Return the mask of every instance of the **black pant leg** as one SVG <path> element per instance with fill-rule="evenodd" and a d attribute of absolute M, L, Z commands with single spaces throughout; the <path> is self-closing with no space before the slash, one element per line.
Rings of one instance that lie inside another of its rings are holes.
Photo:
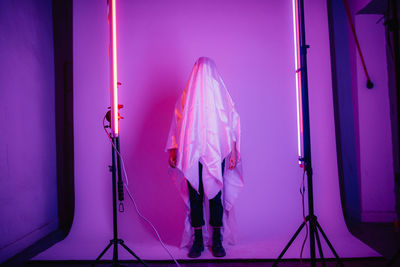
<path fill-rule="evenodd" d="M 210 225 L 214 227 L 222 227 L 223 225 L 222 221 L 223 213 L 223 207 L 221 199 L 221 191 L 219 191 L 219 192 L 213 199 L 209 200 L 210 210 Z"/>
<path fill-rule="evenodd" d="M 222 227 L 223 225 L 222 221 L 223 215 L 223 207 L 221 197 L 221 191 L 219 191 L 219 192 L 214 198 L 209 200 L 210 212 L 210 225 L 214 227 Z M 223 160 L 221 168 L 222 168 L 222 175 L 224 175 L 225 160 Z"/>
<path fill-rule="evenodd" d="M 199 161 L 199 192 L 196 191 L 191 185 L 187 180 L 187 182 L 189 191 L 190 207 L 191 226 L 194 227 L 200 227 L 204 225 L 205 223 L 203 216 L 203 204 L 204 192 L 202 178 L 202 165 Z"/>

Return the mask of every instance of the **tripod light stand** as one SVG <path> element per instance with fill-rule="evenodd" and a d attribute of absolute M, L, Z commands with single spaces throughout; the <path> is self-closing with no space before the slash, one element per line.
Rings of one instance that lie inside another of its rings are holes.
<path fill-rule="evenodd" d="M 309 47 L 306 43 L 305 38 L 304 7 L 304 0 L 292 0 L 295 49 L 296 82 L 297 100 L 297 110 L 299 157 L 299 165 L 304 168 L 307 175 L 308 207 L 308 215 L 287 244 L 279 256 L 274 262 L 273 266 L 277 266 L 279 262 L 290 246 L 307 223 L 309 223 L 310 243 L 310 259 L 312 267 L 316 267 L 316 252 L 315 241 L 317 241 L 318 251 L 324 267 L 325 261 L 321 244 L 319 233 L 321 234 L 340 265 L 344 266 L 328 238 L 324 232 L 315 215 L 314 211 L 313 188 L 312 177 L 313 173 L 311 161 L 310 125 L 309 116 L 308 90 L 307 71 L 307 59 L 306 54 Z"/>
<path fill-rule="evenodd" d="M 116 0 L 107 0 L 109 14 L 110 36 L 109 54 L 110 60 L 109 59 L 110 84 L 109 84 L 111 99 L 110 111 L 106 115 L 107 120 L 110 122 L 111 134 L 110 136 L 112 144 L 112 166 L 110 166 L 110 170 L 112 173 L 112 187 L 113 209 L 113 238 L 103 251 L 100 254 L 92 265 L 93 266 L 99 262 L 101 258 L 112 245 L 113 247 L 113 252 L 112 267 L 120 267 L 118 255 L 118 245 L 120 245 L 132 255 L 141 263 L 146 266 L 148 265 L 136 255 L 129 247 L 124 244 L 124 240 L 118 238 L 117 209 L 117 173 L 118 175 L 118 197 L 119 201 L 123 201 L 124 197 L 123 192 L 123 185 L 121 171 L 120 147 L 119 138 L 119 131 L 118 122 L 119 118 L 118 109 L 122 107 L 122 105 L 118 105 L 118 92 L 117 71 L 116 33 Z"/>

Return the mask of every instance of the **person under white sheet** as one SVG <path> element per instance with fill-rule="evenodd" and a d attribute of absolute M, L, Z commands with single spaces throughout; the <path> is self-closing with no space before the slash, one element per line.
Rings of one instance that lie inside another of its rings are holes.
<path fill-rule="evenodd" d="M 240 119 L 238 113 L 213 60 L 206 57 L 201 57 L 196 61 L 188 81 L 181 96 L 176 103 L 167 143 L 166 149 L 169 153 L 169 164 L 172 169 L 170 173 L 175 179 L 186 205 L 187 213 L 184 232 L 183 245 L 188 245 L 194 231 L 194 240 L 187 256 L 194 258 L 199 257 L 204 249 L 203 233 L 202 228 L 205 224 L 204 219 L 203 201 L 204 196 L 209 199 L 210 213 L 210 224 L 213 228 L 211 250 L 214 256 L 221 257 L 226 255 L 222 242 L 222 228 L 230 243 L 234 243 L 235 226 L 234 224 L 233 205 L 243 184 L 240 148 Z"/>

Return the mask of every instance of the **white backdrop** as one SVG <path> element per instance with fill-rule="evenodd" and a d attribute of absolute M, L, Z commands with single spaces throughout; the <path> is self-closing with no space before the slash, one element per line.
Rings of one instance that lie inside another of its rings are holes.
<path fill-rule="evenodd" d="M 120 89 L 120 102 L 126 106 L 121 112 L 126 119 L 121 121 L 121 150 L 130 180 L 129 187 L 144 215 L 151 220 L 170 249 L 177 258 L 186 258 L 187 251 L 178 248 L 183 228 L 183 203 L 167 173 L 167 154 L 163 151 L 175 101 L 180 94 L 196 59 L 201 56 L 208 56 L 214 59 L 241 116 L 242 128 L 242 151 L 244 170 L 245 188 L 237 201 L 236 210 L 239 237 L 237 246 L 227 248 L 227 258 L 276 258 L 302 221 L 299 188 L 303 171 L 297 165 L 296 108 L 291 1 L 180 1 L 176 0 L 147 2 L 119 0 L 117 4 L 118 58 Z M 101 122 L 109 102 L 107 48 L 108 28 L 105 3 L 100 0 L 74 1 L 74 79 L 75 153 L 75 192 L 76 202 L 74 223 L 68 237 L 40 255 L 35 259 L 94 259 L 108 243 L 112 236 L 111 176 L 107 169 L 111 159 L 111 148 L 102 128 Z M 327 14 L 326 3 L 316 0 L 306 0 L 307 42 L 312 46 L 308 53 L 312 151 L 314 174 L 315 209 L 318 219 L 341 257 L 375 256 L 379 255 L 352 236 L 347 230 L 342 213 L 337 172 L 332 99 Z M 169 259 L 149 227 L 138 217 L 126 195 L 126 212 L 119 215 L 119 234 L 133 250 L 144 259 Z M 303 231 L 285 256 L 297 259 L 304 235 Z M 213 258 L 207 250 L 201 258 Z M 127 253 L 122 252 L 122 259 L 132 259 Z M 332 255 L 325 246 L 325 255 Z M 110 259 L 111 252 L 104 257 Z M 309 255 L 306 245 L 305 256 Z"/>

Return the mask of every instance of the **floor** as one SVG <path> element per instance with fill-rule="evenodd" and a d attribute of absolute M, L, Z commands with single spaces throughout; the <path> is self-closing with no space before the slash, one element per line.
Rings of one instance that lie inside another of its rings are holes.
<path fill-rule="evenodd" d="M 379 258 L 355 259 L 342 259 L 344 266 L 349 267 L 400 266 L 400 236 L 399 229 L 396 229 L 392 223 L 365 223 L 349 227 L 352 234 L 377 251 L 385 257 Z M 90 267 L 92 262 L 86 261 L 30 261 L 29 259 L 63 239 L 66 235 L 60 231 L 56 231 L 1 265 L 2 266 L 16 266 L 39 267 L 51 266 L 62 267 L 70 266 L 81 267 Z M 220 260 L 212 261 L 181 261 L 179 266 L 186 267 L 212 267 L 216 266 L 221 267 L 266 266 L 273 266 L 274 259 L 258 260 Z M 297 260 L 286 260 L 279 263 L 278 266 L 285 267 L 305 267 L 310 266 L 310 261 L 304 261 L 301 263 Z M 170 261 L 152 261 L 146 263 L 150 266 L 158 267 L 163 266 L 171 267 L 176 265 Z M 144 266 L 139 263 L 133 262 L 123 262 L 121 266 Z M 330 259 L 326 264 L 327 267 L 332 267 L 339 266 L 336 262 Z M 111 266 L 111 262 L 103 262 L 95 266 Z M 323 266 L 322 262 L 318 262 L 316 266 Z"/>
<path fill-rule="evenodd" d="M 273 261 L 255 261 L 246 260 L 248 261 L 234 262 L 230 261 L 206 262 L 188 262 L 180 263 L 180 267 L 212 267 L 216 266 L 221 267 L 248 267 L 252 266 L 257 267 L 268 267 L 273 266 Z M 346 260 L 343 262 L 345 267 L 366 267 L 385 266 L 385 261 L 383 260 L 373 259 L 375 260 L 359 260 L 355 261 L 351 260 Z M 29 263 L 24 266 L 35 267 L 53 266 L 62 267 L 72 266 L 76 267 L 88 267 L 92 265 L 89 262 L 85 263 L 81 262 L 77 263 L 71 262 L 57 263 L 52 262 L 48 263 Z M 305 267 L 310 266 L 310 262 L 305 262 L 301 263 L 297 261 L 285 261 L 278 264 L 279 267 Z M 147 262 L 148 266 L 153 267 L 164 267 L 162 266 L 171 267 L 176 266 L 175 264 L 164 262 Z M 144 266 L 138 263 L 123 262 L 122 265 L 131 267 Z M 326 264 L 327 267 L 334 267 L 338 266 L 336 262 L 329 261 Z M 95 266 L 111 266 L 111 263 L 103 263 Z M 319 261 L 316 266 L 323 266 Z"/>

